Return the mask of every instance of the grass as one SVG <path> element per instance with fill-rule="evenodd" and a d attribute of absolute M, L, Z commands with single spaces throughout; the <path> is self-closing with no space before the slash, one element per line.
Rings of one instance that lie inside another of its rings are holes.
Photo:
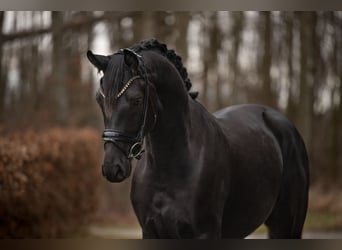
<path fill-rule="evenodd" d="M 90 236 L 111 239 L 115 238 L 118 239 L 134 239 L 141 238 L 141 231 L 140 227 L 136 226 L 131 226 L 123 225 L 125 226 L 115 225 L 100 226 L 92 225 L 88 230 Z"/>
<path fill-rule="evenodd" d="M 304 228 L 304 232 L 335 232 L 342 231 L 342 213 L 324 212 L 320 212 L 310 211 L 307 215 Z M 115 224 L 110 225 L 93 225 L 88 229 L 89 237 L 110 238 L 118 238 L 122 239 L 129 238 L 141 238 L 141 231 L 139 225 Z M 253 234 L 266 235 L 267 233 L 267 228 L 262 224 Z"/>
<path fill-rule="evenodd" d="M 337 212 L 332 212 L 326 211 L 322 212 L 314 211 L 309 211 L 306 218 L 304 226 L 304 231 L 311 232 L 318 231 L 322 232 L 327 231 L 342 231 L 342 214 Z M 267 228 L 263 225 L 262 225 L 254 232 L 257 233 L 263 234 L 267 233 Z"/>
<path fill-rule="evenodd" d="M 332 212 L 326 211 L 322 212 L 310 211 L 307 216 L 307 218 L 305 224 L 304 229 L 308 231 L 342 231 L 342 214 L 337 212 Z"/>

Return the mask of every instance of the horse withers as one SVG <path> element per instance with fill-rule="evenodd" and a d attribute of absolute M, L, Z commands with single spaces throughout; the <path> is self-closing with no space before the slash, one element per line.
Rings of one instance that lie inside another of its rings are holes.
<path fill-rule="evenodd" d="M 102 167 L 103 174 L 110 182 L 120 182 L 130 176 L 132 158 L 138 159 L 132 182 L 131 197 L 134 210 L 142 228 L 143 238 L 245 238 L 263 223 L 267 226 L 270 238 L 301 238 L 307 208 L 309 180 L 308 159 L 304 143 L 296 129 L 283 115 L 269 107 L 254 104 L 231 106 L 211 114 L 196 100 L 196 93 L 190 92 L 191 82 L 179 56 L 155 39 L 143 41 L 127 49 L 123 49 L 110 56 L 95 55 L 88 50 L 87 56 L 91 63 L 99 70 L 104 72 L 96 98 L 102 110 L 105 129 L 103 134 L 105 155 Z"/>

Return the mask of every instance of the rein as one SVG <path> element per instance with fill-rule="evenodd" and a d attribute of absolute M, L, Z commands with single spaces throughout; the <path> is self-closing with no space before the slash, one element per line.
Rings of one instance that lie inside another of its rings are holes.
<path fill-rule="evenodd" d="M 137 134 L 133 134 L 122 131 L 120 131 L 113 129 L 105 129 L 102 136 L 104 143 L 111 142 L 115 144 L 120 150 L 127 154 L 127 158 L 131 160 L 131 159 L 135 158 L 140 161 L 143 152 L 144 152 L 143 146 L 144 132 L 145 129 L 148 110 L 149 96 L 149 82 L 147 76 L 146 68 L 141 55 L 138 54 L 134 51 L 127 48 L 119 51 L 119 53 L 123 51 L 127 51 L 135 55 L 138 60 L 143 72 L 143 76 L 138 75 L 134 76 L 130 79 L 128 81 L 124 86 L 119 92 L 116 97 L 119 98 L 123 95 L 128 88 L 136 79 L 143 78 L 145 83 L 144 98 L 144 111 L 142 120 L 140 128 Z M 120 147 L 117 142 L 124 142 L 132 144 L 127 152 Z M 157 118 L 155 111 L 153 109 L 154 115 L 154 126 Z M 100 92 L 101 95 L 104 96 L 103 92 Z"/>

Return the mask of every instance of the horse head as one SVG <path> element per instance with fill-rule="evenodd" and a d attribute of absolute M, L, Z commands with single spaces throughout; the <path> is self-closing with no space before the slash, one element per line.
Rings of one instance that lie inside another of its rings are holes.
<path fill-rule="evenodd" d="M 103 76 L 100 81 L 100 86 L 96 95 L 96 99 L 102 111 L 105 129 L 103 133 L 104 147 L 104 158 L 102 166 L 102 174 L 111 182 L 121 182 L 131 175 L 131 163 L 133 158 L 140 159 L 143 152 L 143 139 L 147 131 L 151 130 L 156 121 L 156 114 L 153 105 L 155 97 L 153 86 L 148 80 L 146 68 L 141 56 L 129 49 L 124 49 L 110 56 L 96 55 L 88 50 L 87 56 L 89 60 L 98 70 L 103 72 Z"/>

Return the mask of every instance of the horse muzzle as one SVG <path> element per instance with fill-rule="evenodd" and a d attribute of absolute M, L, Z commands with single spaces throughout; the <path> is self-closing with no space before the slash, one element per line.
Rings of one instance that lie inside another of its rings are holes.
<path fill-rule="evenodd" d="M 130 176 L 131 170 L 131 166 L 129 163 L 127 166 L 123 166 L 118 164 L 105 164 L 105 162 L 102 166 L 102 173 L 105 178 L 109 181 L 115 183 L 124 181 L 124 180 Z"/>
<path fill-rule="evenodd" d="M 113 182 L 121 182 L 130 176 L 131 172 L 131 161 L 127 159 L 123 153 L 119 150 L 117 148 L 114 144 L 110 143 L 106 143 L 105 146 L 105 151 L 104 158 L 102 166 L 102 174 L 108 181 Z"/>

